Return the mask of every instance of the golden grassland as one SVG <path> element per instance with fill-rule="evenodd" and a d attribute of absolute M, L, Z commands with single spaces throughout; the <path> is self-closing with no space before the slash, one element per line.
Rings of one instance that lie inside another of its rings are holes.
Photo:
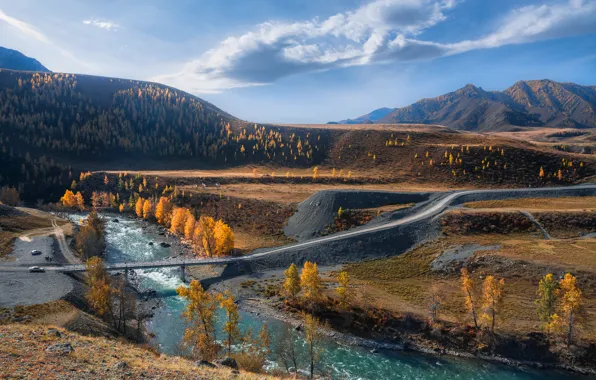
<path fill-rule="evenodd" d="M 17 378 L 141 378 L 168 379 L 266 379 L 271 377 L 243 372 L 236 374 L 230 369 L 198 367 L 194 362 L 182 358 L 158 354 L 152 350 L 119 340 L 96 337 L 86 337 L 60 328 L 38 325 L 11 324 L 0 326 L 0 332 L 3 342 L 0 346 L 0 377 Z M 69 343 L 74 349 L 71 353 L 63 355 L 52 354 L 45 351 L 50 345 Z"/>
<path fill-rule="evenodd" d="M 516 199 L 493 200 L 472 202 L 465 203 L 464 206 L 469 208 L 480 209 L 503 209 L 507 208 L 537 210 L 562 210 L 566 211 L 575 210 L 596 210 L 596 197 L 572 197 L 550 198 L 538 198 Z"/>
<path fill-rule="evenodd" d="M 496 325 L 500 331 L 512 333 L 525 333 L 538 330 L 541 323 L 537 317 L 535 303 L 537 286 L 541 277 L 548 273 L 553 273 L 558 276 L 567 271 L 576 275 L 584 296 L 585 308 L 581 333 L 584 338 L 596 339 L 596 239 L 540 240 L 531 234 L 502 235 L 491 234 L 468 236 L 449 236 L 424 245 L 400 256 L 348 265 L 346 269 L 354 280 L 355 299 L 399 313 L 411 313 L 425 318 L 430 300 L 430 289 L 434 286 L 440 287 L 442 300 L 440 318 L 448 321 L 472 323 L 465 306 L 457 271 L 444 273 L 431 271 L 430 264 L 440 254 L 447 249 L 465 244 L 500 245 L 500 249 L 475 252 L 473 260 L 477 263 L 472 270 L 472 277 L 476 282 L 479 290 L 483 278 L 489 274 L 505 278 L 505 296 L 500 319 Z"/>

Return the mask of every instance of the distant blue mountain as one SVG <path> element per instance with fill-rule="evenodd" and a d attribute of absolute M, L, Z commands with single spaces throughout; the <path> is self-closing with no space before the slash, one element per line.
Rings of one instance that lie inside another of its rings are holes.
<path fill-rule="evenodd" d="M 379 120 L 383 118 L 395 110 L 395 108 L 389 108 L 383 107 L 385 108 L 380 108 L 373 111 L 368 114 L 358 117 L 354 119 L 349 119 L 343 120 L 336 122 L 330 122 L 327 124 L 367 124 L 374 123 Z"/>
<path fill-rule="evenodd" d="M 31 71 L 50 72 L 50 70 L 45 67 L 40 62 L 33 58 L 28 57 L 19 52 L 15 50 L 0 47 L 0 68 L 15 70 L 26 71 Z"/>

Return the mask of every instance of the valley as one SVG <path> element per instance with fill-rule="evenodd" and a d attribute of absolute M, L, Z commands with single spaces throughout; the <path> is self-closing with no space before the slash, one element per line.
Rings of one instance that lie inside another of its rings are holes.
<path fill-rule="evenodd" d="M 424 99 L 406 108 L 381 109 L 359 118 L 330 124 L 255 123 L 241 120 L 197 96 L 159 83 L 4 66 L 0 72 L 0 329 L 13 343 L 0 347 L 0 364 L 19 357 L 41 374 L 43 358 L 79 374 L 110 369 L 119 376 L 191 377 L 194 369 L 207 378 L 268 376 L 283 377 L 377 378 L 411 377 L 512 378 L 580 378 L 596 374 L 596 255 L 596 136 L 593 87 L 550 81 L 522 81 L 502 92 L 491 92 L 472 85 L 434 99 Z M 549 281 L 548 310 L 544 312 L 544 284 Z M 33 360 L 25 352 L 33 348 L 45 350 Z M 101 347 L 113 357 L 93 353 L 89 347 Z M 57 360 L 47 349 L 67 349 Z M 18 55 L 18 62 L 38 64 Z"/>

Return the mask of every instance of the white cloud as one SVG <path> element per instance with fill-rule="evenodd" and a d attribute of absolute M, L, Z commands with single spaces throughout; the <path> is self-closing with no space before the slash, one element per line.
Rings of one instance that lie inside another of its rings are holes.
<path fill-rule="evenodd" d="M 31 25 L 15 18 L 9 16 L 0 9 L 0 20 L 6 23 L 13 28 L 26 35 L 40 42 L 47 43 L 51 43 L 46 36 L 37 30 Z"/>
<path fill-rule="evenodd" d="M 450 43 L 439 43 L 416 38 L 424 31 L 447 19 L 449 11 L 457 5 L 456 0 L 376 0 L 355 10 L 337 14 L 323 20 L 315 19 L 292 23 L 267 22 L 256 26 L 254 30 L 237 37 L 227 38 L 216 47 L 204 53 L 196 60 L 186 63 L 180 72 L 156 77 L 152 79 L 197 93 L 204 92 L 216 92 L 230 88 L 269 84 L 280 78 L 293 74 L 384 62 L 399 62 L 431 59 L 477 49 L 493 48 L 509 44 L 526 43 L 544 39 L 596 32 L 596 0 L 571 0 L 553 5 L 529 6 L 514 10 L 502 20 L 498 29 L 492 33 L 477 40 L 467 40 Z"/>
<path fill-rule="evenodd" d="M 108 21 L 93 19 L 88 19 L 83 21 L 83 24 L 93 26 L 102 29 L 110 31 L 117 31 L 120 27 L 118 24 Z"/>

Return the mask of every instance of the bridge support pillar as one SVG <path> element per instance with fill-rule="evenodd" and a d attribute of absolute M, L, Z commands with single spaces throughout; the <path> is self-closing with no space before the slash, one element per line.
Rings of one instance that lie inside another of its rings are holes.
<path fill-rule="evenodd" d="M 185 272 L 185 265 L 181 265 L 180 267 L 181 271 L 181 279 L 183 283 L 186 283 Z"/>
<path fill-rule="evenodd" d="M 128 285 L 129 281 L 129 270 L 127 269 L 125 269 L 125 284 Z"/>

